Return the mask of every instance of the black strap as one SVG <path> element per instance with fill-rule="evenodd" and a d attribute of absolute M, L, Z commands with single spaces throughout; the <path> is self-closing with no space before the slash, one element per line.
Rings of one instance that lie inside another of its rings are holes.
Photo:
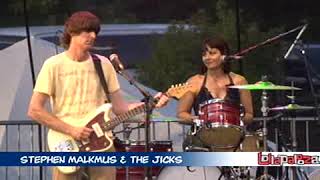
<path fill-rule="evenodd" d="M 101 60 L 100 59 L 97 55 L 93 54 L 91 54 L 92 58 L 92 59 L 94 63 L 95 68 L 100 80 L 100 82 L 106 95 L 106 102 L 111 102 L 110 99 L 109 92 L 107 86 L 107 85 L 103 71 L 101 64 Z"/>
<path fill-rule="evenodd" d="M 229 85 L 226 86 L 230 86 L 235 85 L 233 80 L 230 74 L 231 73 L 228 73 L 229 83 L 230 81 Z"/>

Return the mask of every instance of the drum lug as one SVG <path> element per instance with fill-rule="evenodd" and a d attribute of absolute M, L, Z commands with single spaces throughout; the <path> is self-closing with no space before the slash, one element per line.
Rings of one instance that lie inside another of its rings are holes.
<path fill-rule="evenodd" d="M 199 129 L 199 127 L 200 129 L 203 123 L 203 120 L 198 119 L 194 119 L 193 122 L 193 132 L 192 130 L 191 135 L 196 135 Z"/>

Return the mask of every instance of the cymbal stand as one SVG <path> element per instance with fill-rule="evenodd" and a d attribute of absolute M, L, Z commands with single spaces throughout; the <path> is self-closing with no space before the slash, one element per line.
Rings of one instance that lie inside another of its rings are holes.
<path fill-rule="evenodd" d="M 140 92 L 144 97 L 143 102 L 144 100 L 145 105 L 145 109 L 146 113 L 144 126 L 145 130 L 145 152 L 150 152 L 150 129 L 151 115 L 155 105 L 156 101 L 150 93 L 144 89 L 140 87 L 135 79 L 133 78 L 127 73 L 120 68 L 118 66 L 118 69 L 116 69 L 117 73 L 123 77 Z M 145 166 L 145 179 L 148 180 L 152 180 L 152 176 L 151 167 L 147 166 L 146 168 Z"/>
<path fill-rule="evenodd" d="M 126 152 L 128 152 L 130 147 L 131 142 L 129 138 L 131 133 L 133 129 L 134 128 L 131 128 L 128 124 L 124 124 L 123 134 L 125 143 L 126 144 L 125 148 Z M 130 180 L 129 171 L 129 167 L 127 166 L 125 166 L 125 178 L 126 180 Z"/>
<path fill-rule="evenodd" d="M 297 151 L 297 145 L 296 130 L 296 115 L 293 111 L 293 113 L 291 113 L 292 118 L 291 125 L 292 142 L 292 151 L 295 152 Z M 295 101 L 294 90 L 291 90 L 291 104 L 295 104 Z M 292 81 L 291 80 L 291 84 L 292 88 L 294 86 L 294 82 Z"/>
<path fill-rule="evenodd" d="M 114 135 L 121 133 L 123 133 L 124 143 L 125 147 L 125 151 L 128 152 L 130 150 L 130 146 L 131 142 L 129 138 L 132 131 L 133 130 L 141 127 L 138 126 L 133 128 L 128 125 L 130 124 L 125 124 L 124 122 L 123 127 L 123 129 L 122 130 L 117 132 L 113 132 Z M 125 180 L 130 180 L 129 171 L 129 167 L 127 166 L 125 166 Z"/>
<path fill-rule="evenodd" d="M 290 121 L 291 142 L 291 147 L 292 152 L 297 152 L 297 144 L 296 127 L 296 113 L 293 111 L 290 112 L 292 113 L 289 113 L 292 119 Z M 294 180 L 298 179 L 299 174 L 300 172 L 300 176 L 306 178 L 304 179 L 308 179 L 307 175 L 305 173 L 300 167 L 296 167 L 292 166 L 293 167 L 286 167 L 285 171 L 285 175 L 289 174 L 288 173 L 289 169 L 291 169 L 291 179 Z M 291 91 L 291 96 L 289 97 L 291 100 L 291 104 L 295 104 L 295 101 L 294 90 Z M 291 81 L 291 86 L 294 87 L 294 83 L 295 82 Z M 283 180 L 284 179 L 288 179 L 288 177 L 284 176 Z"/>
<path fill-rule="evenodd" d="M 263 151 L 266 152 L 267 152 L 267 125 L 268 107 L 268 100 L 267 91 L 263 89 L 261 97 L 261 101 L 262 105 L 261 110 L 263 118 L 263 145 L 264 143 Z M 268 168 L 269 167 L 265 166 L 263 168 L 263 175 L 258 178 L 260 180 L 264 180 L 273 179 L 275 178 L 268 174 Z M 264 81 L 266 78 L 267 77 L 263 77 L 262 80 Z"/>
<path fill-rule="evenodd" d="M 124 140 L 126 153 L 127 152 L 131 149 L 130 148 L 131 143 L 130 136 L 132 131 L 136 129 L 144 128 L 145 126 L 145 124 L 141 124 L 135 127 L 130 127 L 129 124 L 124 124 L 123 129 L 123 130 L 115 132 L 112 133 L 115 135 L 121 133 L 123 133 Z M 130 180 L 129 169 L 129 168 L 127 165 L 125 168 L 125 178 L 126 176 L 125 180 Z M 147 176 L 146 178 L 148 178 Z"/>

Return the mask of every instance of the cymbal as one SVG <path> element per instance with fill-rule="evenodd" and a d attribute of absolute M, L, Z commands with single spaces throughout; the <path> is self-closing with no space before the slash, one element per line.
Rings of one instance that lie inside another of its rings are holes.
<path fill-rule="evenodd" d="M 312 106 L 303 106 L 296 104 L 289 104 L 285 106 L 282 106 L 271 108 L 268 110 L 275 111 L 290 110 L 312 110 L 316 108 Z"/>
<path fill-rule="evenodd" d="M 260 81 L 254 84 L 238 85 L 231 86 L 228 86 L 228 88 L 242 89 L 249 90 L 301 90 L 301 88 L 300 88 L 289 86 L 276 85 L 271 82 L 265 81 Z"/>

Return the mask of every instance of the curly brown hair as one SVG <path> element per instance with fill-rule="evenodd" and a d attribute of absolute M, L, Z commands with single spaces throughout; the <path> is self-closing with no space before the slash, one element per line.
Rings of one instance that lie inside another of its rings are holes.
<path fill-rule="evenodd" d="M 80 11 L 74 13 L 65 21 L 64 28 L 64 32 L 62 38 L 60 39 L 61 43 L 64 48 L 68 49 L 70 44 L 71 38 L 71 34 L 79 34 L 82 32 L 94 32 L 98 35 L 100 31 L 100 19 L 95 15 L 90 12 L 86 11 Z"/>

